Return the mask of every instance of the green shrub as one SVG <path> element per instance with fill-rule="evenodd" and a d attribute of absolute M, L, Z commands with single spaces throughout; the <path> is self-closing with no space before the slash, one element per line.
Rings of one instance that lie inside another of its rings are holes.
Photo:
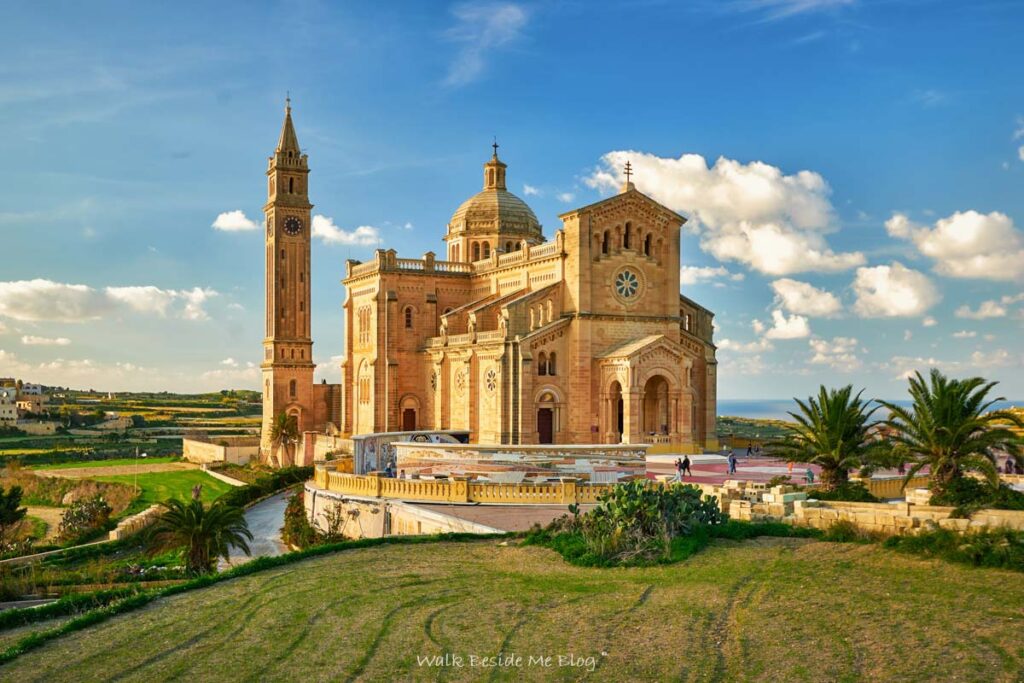
<path fill-rule="evenodd" d="M 1015 490 L 1004 484 L 997 487 L 988 482 L 972 477 L 957 477 L 949 482 L 943 491 L 932 495 L 930 501 L 932 505 L 957 507 L 962 516 L 968 516 L 972 511 L 985 508 L 1024 510 L 1024 493 Z"/>
<path fill-rule="evenodd" d="M 252 483 L 242 487 L 234 488 L 221 496 L 219 500 L 224 500 L 227 504 L 236 506 L 243 507 L 257 500 L 295 484 L 308 480 L 313 476 L 313 467 L 290 467 L 277 470 L 259 477 Z"/>
<path fill-rule="evenodd" d="M 289 500 L 284 515 L 284 525 L 282 529 L 282 540 L 290 546 L 305 548 L 316 544 L 318 540 L 317 531 L 309 521 L 306 514 L 304 503 L 304 492 L 299 490 Z"/>
<path fill-rule="evenodd" d="M 960 533 L 946 529 L 922 532 L 911 536 L 894 536 L 884 542 L 883 546 L 901 552 L 976 566 L 1009 569 L 1024 572 L 1024 532 L 1001 528 Z"/>
<path fill-rule="evenodd" d="M 76 542 L 91 536 L 105 529 L 110 520 L 111 508 L 101 496 L 97 496 L 90 498 L 77 500 L 70 505 L 65 512 L 60 523 L 59 532 L 61 538 L 69 542 Z"/>
<path fill-rule="evenodd" d="M 814 490 L 808 492 L 808 496 L 817 500 L 832 501 L 863 502 L 882 502 L 878 498 L 871 494 L 864 484 L 857 482 L 846 482 L 831 490 Z"/>
<path fill-rule="evenodd" d="M 596 507 L 585 515 L 573 518 L 572 524 L 582 536 L 591 554 L 615 563 L 628 563 L 634 560 L 647 561 L 671 555 L 673 539 L 691 534 L 698 527 L 720 524 L 725 520 L 714 497 L 704 497 L 700 489 L 690 485 L 677 485 L 665 487 L 651 487 L 646 481 L 636 480 L 612 488 L 601 496 Z"/>

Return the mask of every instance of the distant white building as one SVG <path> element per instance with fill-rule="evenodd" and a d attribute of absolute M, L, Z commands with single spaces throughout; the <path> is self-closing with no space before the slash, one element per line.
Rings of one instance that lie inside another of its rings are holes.
<path fill-rule="evenodd" d="M 32 396 L 36 396 L 43 395 L 43 386 L 40 384 L 23 383 L 21 391 L 21 395 Z"/>
<path fill-rule="evenodd" d="M 11 387 L 2 387 L 0 390 L 0 425 L 8 426 L 12 426 L 16 424 L 18 419 L 17 398 L 17 393 L 15 388 Z"/>

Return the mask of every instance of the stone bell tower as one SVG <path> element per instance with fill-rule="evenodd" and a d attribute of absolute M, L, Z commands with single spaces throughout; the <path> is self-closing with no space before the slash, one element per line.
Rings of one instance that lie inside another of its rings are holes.
<path fill-rule="evenodd" d="M 265 221 L 266 327 L 262 368 L 263 390 L 263 417 L 261 435 L 261 451 L 264 456 L 277 455 L 278 464 L 288 465 L 286 454 L 272 454 L 271 428 L 282 413 L 295 418 L 299 433 L 315 429 L 313 377 L 315 366 L 313 362 L 310 317 L 311 205 L 308 196 L 308 157 L 301 152 L 293 124 L 289 98 L 286 102 L 285 117 L 276 150 L 269 160 L 266 173 L 268 181 L 268 200 L 264 207 Z"/>

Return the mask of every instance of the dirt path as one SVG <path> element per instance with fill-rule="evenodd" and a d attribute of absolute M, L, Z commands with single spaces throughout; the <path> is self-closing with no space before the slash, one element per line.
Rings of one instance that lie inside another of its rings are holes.
<path fill-rule="evenodd" d="M 43 520 L 47 524 L 47 528 L 44 540 L 48 540 L 55 537 L 58 533 L 61 520 L 65 509 L 60 507 L 38 506 L 31 506 L 26 506 L 28 516 L 37 517 Z"/>
<path fill-rule="evenodd" d="M 121 465 L 117 466 L 46 469 L 35 470 L 34 473 L 43 476 L 77 479 L 91 477 L 121 475 L 129 475 L 137 472 L 142 474 L 200 469 L 199 465 L 192 463 L 178 462 L 170 463 L 142 464 L 136 465 Z"/>

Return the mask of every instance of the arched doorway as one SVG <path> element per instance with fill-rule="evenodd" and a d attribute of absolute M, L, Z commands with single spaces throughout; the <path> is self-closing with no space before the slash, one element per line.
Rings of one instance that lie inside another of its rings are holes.
<path fill-rule="evenodd" d="M 611 423 L 613 434 L 613 439 L 615 443 L 621 442 L 624 429 L 624 405 L 621 385 L 618 381 L 614 381 L 609 390 L 611 414 Z"/>
<path fill-rule="evenodd" d="M 546 392 L 538 399 L 537 419 L 538 444 L 550 444 L 554 443 L 555 423 L 555 398 L 551 393 Z"/>
<path fill-rule="evenodd" d="M 401 400 L 400 407 L 401 411 L 400 418 L 400 422 L 402 431 L 415 431 L 418 427 L 419 401 L 415 396 L 407 395 Z"/>
<path fill-rule="evenodd" d="M 656 375 L 648 379 L 644 387 L 642 405 L 642 428 L 645 435 L 667 435 L 670 429 L 669 408 L 669 385 L 666 379 L 660 375 Z"/>

